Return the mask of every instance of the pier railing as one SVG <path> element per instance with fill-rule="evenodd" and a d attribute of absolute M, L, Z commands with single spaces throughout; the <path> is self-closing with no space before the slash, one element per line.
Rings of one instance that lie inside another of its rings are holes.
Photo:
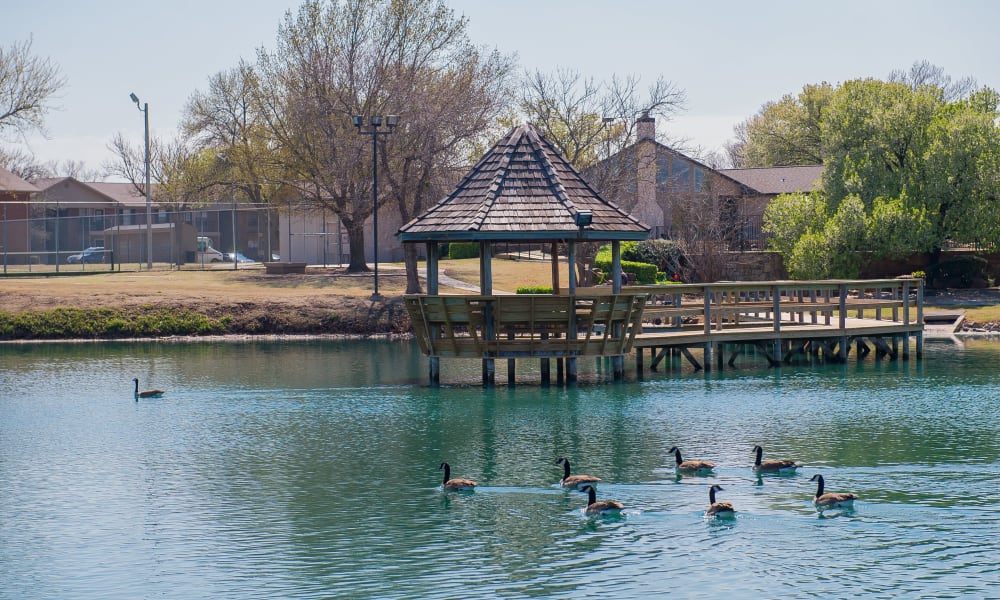
<path fill-rule="evenodd" d="M 877 280 L 825 280 L 801 281 L 733 282 L 647 286 L 628 286 L 622 289 L 627 293 L 646 293 L 648 298 L 643 317 L 644 331 L 669 330 L 695 330 L 708 335 L 714 332 L 767 325 L 779 334 L 783 326 L 809 324 L 846 330 L 850 318 L 892 322 L 904 325 L 923 325 L 923 290 L 921 280 L 909 278 Z"/>

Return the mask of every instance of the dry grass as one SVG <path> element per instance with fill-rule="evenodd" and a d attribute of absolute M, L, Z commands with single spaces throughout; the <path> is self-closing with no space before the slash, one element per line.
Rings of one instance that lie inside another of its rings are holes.
<path fill-rule="evenodd" d="M 515 292 L 518 287 L 525 286 L 535 287 L 552 285 L 552 269 L 551 262 L 538 260 L 504 260 L 494 259 L 492 263 L 493 285 L 495 290 Z M 478 286 L 480 274 L 479 259 L 474 257 L 469 259 L 444 260 L 439 263 L 444 274 L 469 284 Z M 567 264 L 564 260 L 559 263 L 560 280 L 564 286 L 568 280 Z"/>

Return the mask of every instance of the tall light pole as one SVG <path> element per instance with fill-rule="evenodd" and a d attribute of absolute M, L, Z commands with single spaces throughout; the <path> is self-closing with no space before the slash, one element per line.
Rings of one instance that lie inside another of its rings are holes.
<path fill-rule="evenodd" d="M 383 116 L 370 116 L 369 121 L 370 129 L 364 129 L 364 120 L 362 116 L 358 115 L 353 117 L 353 122 L 361 135 L 372 135 L 373 187 L 373 193 L 374 271 L 374 291 L 371 298 L 376 300 L 381 299 L 378 286 L 378 263 L 379 259 L 378 246 L 378 188 L 377 165 L 377 136 L 391 134 L 399 122 L 399 115 L 384 115 L 384 122 L 388 129 L 384 131 L 379 130 L 383 123 Z"/>
<path fill-rule="evenodd" d="M 140 106 L 140 100 L 134 93 L 130 93 L 130 97 L 140 111 L 144 113 L 144 127 L 145 149 L 144 155 L 145 173 L 145 191 L 146 213 L 147 245 L 147 270 L 152 270 L 152 229 L 151 231 L 152 218 L 150 188 L 150 164 L 148 103 L 144 103 Z"/>

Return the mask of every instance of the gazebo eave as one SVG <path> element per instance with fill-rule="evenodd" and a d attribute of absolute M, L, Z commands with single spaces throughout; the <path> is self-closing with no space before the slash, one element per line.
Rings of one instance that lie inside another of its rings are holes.
<path fill-rule="evenodd" d="M 649 235 L 649 231 L 612 231 L 590 230 L 568 230 L 564 231 L 535 231 L 531 232 L 503 231 L 446 231 L 424 232 L 402 232 L 396 234 L 402 243 L 444 242 L 493 241 L 535 242 L 568 241 L 639 241 L 647 239 Z"/>

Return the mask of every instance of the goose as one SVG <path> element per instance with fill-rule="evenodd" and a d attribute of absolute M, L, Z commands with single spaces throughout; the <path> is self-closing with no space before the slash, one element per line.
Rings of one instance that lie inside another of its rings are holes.
<path fill-rule="evenodd" d="M 735 511 L 731 502 L 716 502 L 716 492 L 724 489 L 721 486 L 717 484 L 710 486 L 709 493 L 710 504 L 704 515 L 709 516 L 727 517 L 734 515 Z"/>
<path fill-rule="evenodd" d="M 136 402 L 140 398 L 161 398 L 165 393 L 165 391 L 157 389 L 153 389 L 141 391 L 139 389 L 139 382 L 138 378 L 133 378 L 134 386 L 134 394 Z"/>
<path fill-rule="evenodd" d="M 680 450 L 674 445 L 668 452 L 675 455 L 675 468 L 678 472 L 689 473 L 704 473 L 710 471 L 715 468 L 715 463 L 698 460 L 693 460 L 683 461 Z"/>
<path fill-rule="evenodd" d="M 762 447 L 756 444 L 753 449 L 756 454 L 755 462 L 753 466 L 753 470 L 762 473 L 793 473 L 801 464 L 792 460 L 772 460 L 762 461 Z"/>
<path fill-rule="evenodd" d="M 571 469 L 569 460 L 565 457 L 557 459 L 555 464 L 564 466 L 564 476 L 560 481 L 560 485 L 567 488 L 575 488 L 579 490 L 586 484 L 591 484 L 595 485 L 603 480 L 594 476 L 582 474 L 574 475 L 570 474 Z"/>
<path fill-rule="evenodd" d="M 445 491 L 472 491 L 478 483 L 469 479 L 459 478 L 452 479 L 450 475 L 450 465 L 446 462 L 442 462 L 439 467 L 439 470 L 444 469 L 444 474 L 442 486 Z"/>
<path fill-rule="evenodd" d="M 597 502 L 595 488 L 589 484 L 584 484 L 579 491 L 588 493 L 588 504 L 584 512 L 589 515 L 606 514 L 619 514 L 625 508 L 622 503 L 615 501 L 605 501 Z"/>
<path fill-rule="evenodd" d="M 820 474 L 815 474 L 809 481 L 818 481 L 817 490 L 814 499 L 814 505 L 821 511 L 828 508 L 849 508 L 853 507 L 853 502 L 858 496 L 852 493 L 824 493 L 824 477 Z"/>

